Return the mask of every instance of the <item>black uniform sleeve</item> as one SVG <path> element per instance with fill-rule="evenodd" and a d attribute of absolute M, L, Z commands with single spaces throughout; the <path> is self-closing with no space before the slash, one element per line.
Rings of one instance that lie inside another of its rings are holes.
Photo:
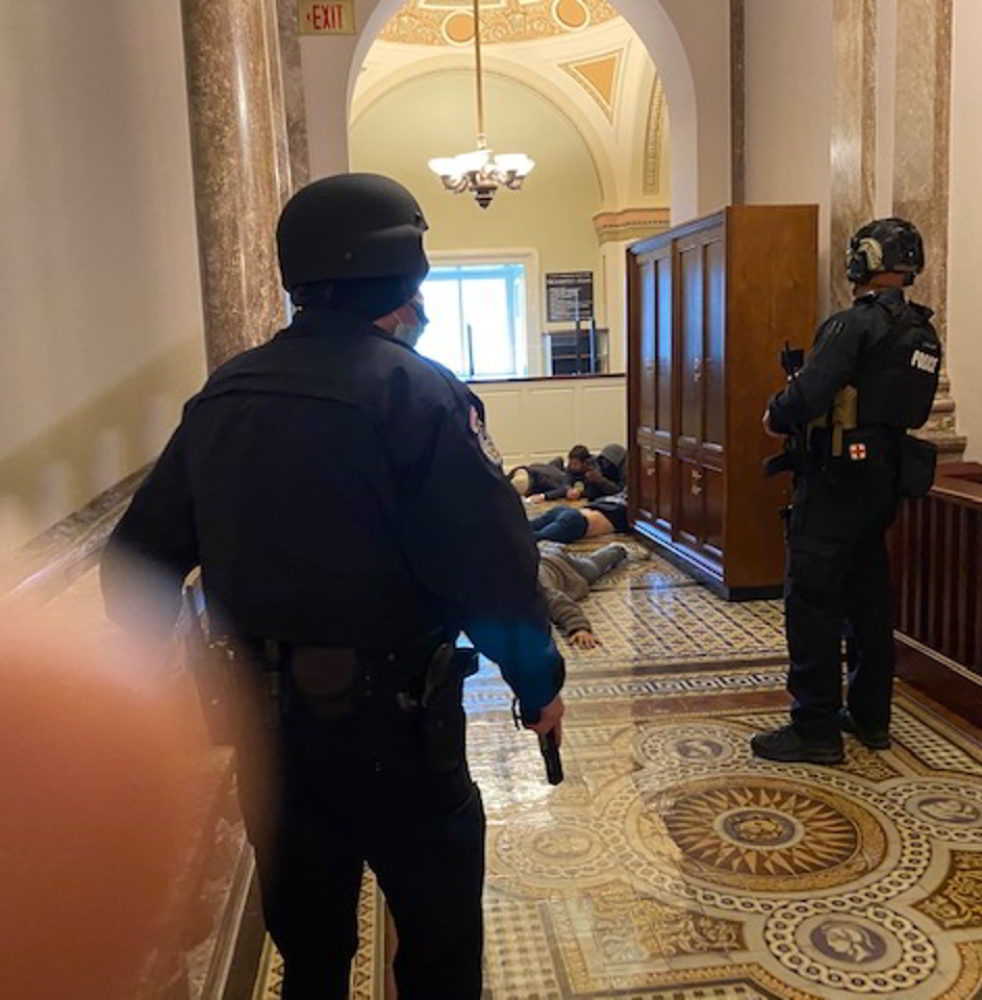
<path fill-rule="evenodd" d="M 462 388 L 429 410 L 423 464 L 407 484 L 403 544 L 413 574 L 445 610 L 447 619 L 465 630 L 477 649 L 499 665 L 503 676 L 518 697 L 525 722 L 537 722 L 542 708 L 556 697 L 564 681 L 564 665 L 552 638 L 545 601 L 537 584 L 538 554 L 521 501 L 502 473 L 483 424 L 479 402 Z"/>
<path fill-rule="evenodd" d="M 794 425 L 806 424 L 828 412 L 838 391 L 847 385 L 855 376 L 864 338 L 864 326 L 857 320 L 854 309 L 828 319 L 819 330 L 814 347 L 802 369 L 783 391 L 775 396 L 769 403 L 771 428 L 779 433 L 789 433 Z"/>
<path fill-rule="evenodd" d="M 198 546 L 182 444 L 186 431 L 183 423 L 172 437 L 111 535 L 103 555 L 100 568 L 101 582 L 107 613 L 111 619 L 128 628 L 166 631 L 173 627 L 180 609 L 181 590 L 185 577 L 198 563 Z"/>
<path fill-rule="evenodd" d="M 544 498 L 548 501 L 560 500 L 566 498 L 569 487 L 564 485 L 547 491 L 543 494 Z"/>

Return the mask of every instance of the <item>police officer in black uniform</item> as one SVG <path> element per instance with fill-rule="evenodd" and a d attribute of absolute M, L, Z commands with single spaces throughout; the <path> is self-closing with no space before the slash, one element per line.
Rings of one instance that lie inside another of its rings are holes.
<path fill-rule="evenodd" d="M 792 698 L 791 725 L 752 738 L 754 754 L 772 760 L 836 764 L 843 759 L 842 729 L 855 734 L 868 747 L 883 749 L 889 745 L 890 704 L 895 662 L 886 532 L 894 519 L 899 496 L 926 492 L 933 477 L 934 447 L 905 433 L 927 421 L 937 388 L 942 348 L 930 322 L 931 310 L 906 300 L 903 290 L 924 267 L 923 244 L 914 225 L 889 217 L 861 227 L 852 239 L 847 250 L 847 277 L 856 287 L 853 307 L 832 316 L 820 327 L 808 361 L 766 408 L 763 425 L 770 434 L 794 434 L 794 489 L 788 524 L 788 563 L 785 598 L 790 667 L 788 685 Z M 847 634 L 851 644 L 847 706 L 842 708 L 842 641 Z"/>
<path fill-rule="evenodd" d="M 108 613 L 123 624 L 173 625 L 185 574 L 199 564 L 210 615 L 234 650 L 233 677 L 254 711 L 236 739 L 243 810 L 256 853 L 267 928 L 285 960 L 284 1000 L 347 998 L 350 963 L 357 947 L 356 906 L 364 862 L 374 870 L 394 917 L 400 942 L 394 970 L 402 1000 L 475 1000 L 480 996 L 485 815 L 464 754 L 462 679 L 474 657 L 451 646 L 461 630 L 499 667 L 518 698 L 526 727 L 559 735 L 563 665 L 550 634 L 545 603 L 536 586 L 538 554 L 519 499 L 503 475 L 477 398 L 448 372 L 410 350 L 425 320 L 417 291 L 427 272 L 422 211 L 406 189 L 383 176 L 350 174 L 319 180 L 298 192 L 282 212 L 277 234 L 281 272 L 297 310 L 292 323 L 267 343 L 229 360 L 187 405 L 180 425 L 114 532 L 102 563 Z M 139 586 L 136 566 L 152 567 L 153 586 Z"/>

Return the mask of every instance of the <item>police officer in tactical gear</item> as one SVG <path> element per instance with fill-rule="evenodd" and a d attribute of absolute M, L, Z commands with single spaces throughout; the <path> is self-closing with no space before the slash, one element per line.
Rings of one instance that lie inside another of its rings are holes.
<path fill-rule="evenodd" d="M 792 699 L 790 726 L 752 737 L 754 754 L 772 760 L 835 764 L 844 759 L 841 729 L 854 734 L 867 746 L 881 750 L 889 745 L 891 694 L 895 662 L 886 532 L 894 519 L 899 496 L 925 494 L 933 479 L 934 447 L 907 434 L 927 421 L 937 388 L 942 348 L 930 322 L 931 310 L 906 300 L 903 291 L 924 268 L 922 237 L 911 223 L 893 217 L 872 222 L 858 230 L 847 248 L 847 277 L 856 286 L 854 305 L 824 321 L 805 365 L 769 403 L 764 416 L 765 430 L 774 435 L 794 435 L 794 488 L 787 533 L 786 624 L 790 662 L 788 686 Z M 842 639 L 850 637 L 847 703 L 842 707 Z"/>
<path fill-rule="evenodd" d="M 417 291 L 427 272 L 422 211 L 407 190 L 383 176 L 351 174 L 322 179 L 299 191 L 284 208 L 276 235 L 283 281 L 297 308 L 292 323 L 270 341 L 225 363 L 187 405 L 181 423 L 111 537 L 101 568 L 107 609 L 118 622 L 172 626 L 185 574 L 199 564 L 210 614 L 232 651 L 232 678 L 254 711 L 236 739 L 242 806 L 256 853 L 266 926 L 285 960 L 284 1000 L 347 998 L 351 959 L 357 947 L 356 905 L 365 862 L 374 870 L 398 927 L 395 976 L 402 1000 L 476 1000 L 481 994 L 482 915 L 485 820 L 479 792 L 470 777 L 464 750 L 463 675 L 473 670 L 474 655 L 452 646 L 461 629 L 499 667 L 519 700 L 524 724 L 540 734 L 559 735 L 563 663 L 551 638 L 544 599 L 537 588 L 538 554 L 519 499 L 503 475 L 478 399 L 450 373 L 410 350 L 425 320 Z M 136 583 L 134 559 L 155 569 L 154 601 Z"/>

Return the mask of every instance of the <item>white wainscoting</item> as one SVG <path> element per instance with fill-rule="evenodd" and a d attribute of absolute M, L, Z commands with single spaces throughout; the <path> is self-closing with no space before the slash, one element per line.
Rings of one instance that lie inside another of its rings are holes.
<path fill-rule="evenodd" d="M 581 442 L 596 452 L 607 443 L 626 444 L 626 376 L 568 378 L 538 378 L 501 382 L 474 382 L 469 386 L 484 402 L 489 433 L 503 456 L 506 469 L 522 464 L 548 461 L 559 455 L 565 457 L 572 446 Z"/>

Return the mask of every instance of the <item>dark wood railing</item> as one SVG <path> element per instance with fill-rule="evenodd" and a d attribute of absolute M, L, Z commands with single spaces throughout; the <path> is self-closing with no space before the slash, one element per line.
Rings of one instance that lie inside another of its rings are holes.
<path fill-rule="evenodd" d="M 891 537 L 897 627 L 902 636 L 928 650 L 958 664 L 982 678 L 982 465 L 975 463 L 940 465 L 934 487 L 926 498 L 904 502 Z"/>

